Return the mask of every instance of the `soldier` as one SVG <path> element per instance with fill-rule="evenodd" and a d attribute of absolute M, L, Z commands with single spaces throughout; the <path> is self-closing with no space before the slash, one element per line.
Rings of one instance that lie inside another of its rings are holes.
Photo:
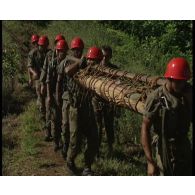
<path fill-rule="evenodd" d="M 49 40 L 48 40 L 47 36 L 42 36 L 39 38 L 38 45 L 39 45 L 38 48 L 34 49 L 33 52 L 30 53 L 28 60 L 28 66 L 29 70 L 32 75 L 32 77 L 35 81 L 37 97 L 37 105 L 39 109 L 42 114 L 43 119 L 45 115 L 45 104 L 44 100 L 45 98 L 42 94 L 41 96 L 40 84 L 40 80 L 39 80 L 41 72 L 44 62 L 45 57 L 48 50 L 47 48 L 49 44 Z"/>
<path fill-rule="evenodd" d="M 168 63 L 166 71 L 164 76 L 166 79 L 165 85 L 161 86 L 151 93 L 147 98 L 145 105 L 145 111 L 143 115 L 143 119 L 141 131 L 141 140 L 147 161 L 147 171 L 148 175 L 192 175 L 192 160 L 192 155 L 190 143 L 187 135 L 189 130 L 190 122 L 192 119 L 192 87 L 187 81 L 190 77 L 190 71 L 188 63 L 185 59 L 180 57 L 178 58 L 174 58 Z M 154 135 L 153 140 L 153 144 L 155 144 L 156 153 L 156 157 L 157 163 L 153 159 L 151 142 L 151 134 L 150 129 L 153 125 L 153 131 Z"/>
<path fill-rule="evenodd" d="M 38 44 L 39 36 L 37 34 L 33 34 L 31 37 L 31 41 L 33 48 L 38 48 Z"/>
<path fill-rule="evenodd" d="M 52 59 L 53 58 L 57 57 L 56 56 L 56 48 L 55 50 L 56 45 L 59 40 L 65 40 L 64 36 L 60 34 L 59 34 L 57 35 L 56 36 L 54 42 L 54 48 L 53 50 L 51 49 L 47 52 L 46 57 L 44 61 L 44 64 L 42 69 L 40 78 L 41 86 L 41 92 L 44 93 L 46 89 L 46 82 L 45 84 L 46 79 L 48 64 Z"/>
<path fill-rule="evenodd" d="M 99 146 L 100 148 L 102 138 L 103 122 L 104 122 L 105 129 L 107 137 L 108 145 L 108 156 L 111 156 L 113 151 L 114 135 L 114 116 L 116 108 L 114 105 L 104 100 L 98 96 L 96 95 L 94 95 L 93 99 L 92 97 L 92 102 L 95 115 L 95 117 L 98 129 L 99 137 Z M 101 65 L 103 66 L 111 68 L 118 69 L 118 66 L 115 65 L 110 62 L 110 61 L 112 57 L 112 50 L 110 46 L 102 46 L 103 60 L 102 58 Z"/>
<path fill-rule="evenodd" d="M 70 107 L 69 94 L 67 90 L 63 91 L 63 95 L 62 97 L 63 101 L 62 112 L 62 133 L 61 135 L 63 144 L 62 153 L 63 158 L 66 159 L 69 143 L 70 136 L 69 125 L 69 119 Z M 77 37 L 75 37 L 71 42 L 71 55 L 76 58 L 81 59 L 84 47 L 84 44 L 81 38 Z"/>
<path fill-rule="evenodd" d="M 48 106 L 47 110 L 51 109 L 50 110 L 51 116 L 51 122 L 54 132 L 54 151 L 57 151 L 59 148 L 60 150 L 60 143 L 61 123 L 61 108 L 56 102 L 56 97 L 55 99 L 56 92 L 57 74 L 57 70 L 58 66 L 62 60 L 66 57 L 66 54 L 68 50 L 68 45 L 66 41 L 64 40 L 59 40 L 56 45 L 56 57 L 51 60 L 48 65 L 48 70 L 46 82 L 47 84 L 47 102 L 46 106 Z"/>
<path fill-rule="evenodd" d="M 28 56 L 28 58 L 31 58 L 30 57 L 34 51 L 34 49 L 35 51 L 37 47 L 38 49 L 38 44 L 39 36 L 35 34 L 34 33 L 31 37 L 32 48 L 29 53 Z M 28 70 L 28 74 L 29 80 L 29 84 L 31 87 L 33 83 L 32 74 L 30 72 L 29 67 Z M 29 61 L 29 59 L 27 60 Z"/>
<path fill-rule="evenodd" d="M 58 83 L 65 76 L 67 80 L 67 85 L 69 96 L 70 105 L 69 112 L 69 122 L 70 136 L 70 140 L 67 157 L 67 166 L 73 173 L 76 169 L 74 161 L 77 155 L 79 147 L 81 147 L 80 143 L 81 135 L 84 135 L 87 139 L 87 147 L 84 155 L 85 161 L 85 167 L 83 171 L 82 175 L 92 175 L 91 165 L 97 152 L 98 144 L 98 134 L 94 116 L 91 106 L 91 99 L 87 91 L 82 88 L 73 78 L 74 74 L 80 69 L 82 69 L 87 66 L 95 64 L 100 63 L 102 57 L 102 53 L 100 49 L 96 47 L 93 47 L 88 50 L 87 55 L 87 63 L 84 63 L 84 60 L 79 64 L 67 59 L 61 63 L 58 79 Z"/>
<path fill-rule="evenodd" d="M 48 64 L 56 58 L 57 53 L 56 48 L 55 48 L 58 41 L 61 40 L 65 40 L 64 36 L 60 34 L 58 34 L 55 38 L 54 44 L 55 46 L 53 50 L 50 49 L 47 53 L 45 58 L 43 67 L 41 73 L 40 79 L 41 87 L 41 93 L 43 96 L 47 93 L 46 88 L 46 80 L 48 68 Z M 51 127 L 51 110 L 49 105 L 47 105 L 48 101 L 45 101 L 46 107 L 46 114 L 45 118 L 46 118 L 45 124 L 45 128 L 46 132 L 45 141 L 50 141 L 52 140 Z"/>

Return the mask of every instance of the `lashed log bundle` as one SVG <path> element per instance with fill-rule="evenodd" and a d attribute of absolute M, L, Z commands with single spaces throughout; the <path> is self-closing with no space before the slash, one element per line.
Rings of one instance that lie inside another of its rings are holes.
<path fill-rule="evenodd" d="M 144 109 L 144 101 L 140 98 L 142 98 L 143 94 L 137 92 L 135 89 L 133 91 L 131 86 L 120 83 L 120 81 L 116 81 L 102 76 L 86 75 L 83 75 L 79 74 L 74 78 L 83 86 L 88 89 L 93 91 L 103 98 L 108 101 L 135 111 L 141 114 L 143 113 Z"/>
<path fill-rule="evenodd" d="M 107 67 L 100 65 L 96 65 L 90 68 L 96 71 L 99 71 L 106 74 L 107 75 L 112 76 L 114 78 L 118 77 L 120 78 L 124 78 L 131 79 L 131 80 L 136 78 L 138 80 L 143 82 L 150 83 L 155 80 L 155 81 L 157 85 L 161 85 L 165 84 L 165 79 L 161 78 L 163 77 L 152 76 L 137 74 L 130 73 L 126 71 L 119 70 Z"/>
<path fill-rule="evenodd" d="M 98 64 L 90 67 L 92 68 L 89 68 L 93 71 L 99 71 L 99 72 L 104 74 L 113 78 L 124 78 L 129 79 L 131 80 L 136 79 L 142 82 L 150 83 L 154 80 L 157 85 L 164 85 L 165 83 L 165 79 L 161 77 L 157 76 L 153 76 L 138 74 L 130 73 L 126 71 L 115 69 L 107 67 Z M 69 59 L 79 63 L 81 62 L 81 60 L 72 56 L 67 56 L 67 59 Z"/>

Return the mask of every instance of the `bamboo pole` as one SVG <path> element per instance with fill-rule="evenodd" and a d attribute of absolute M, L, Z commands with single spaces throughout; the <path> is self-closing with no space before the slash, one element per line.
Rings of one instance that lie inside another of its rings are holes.
<path fill-rule="evenodd" d="M 164 78 L 157 76 L 152 76 L 136 74 L 127 72 L 128 71 L 119 70 L 107 67 L 97 64 L 98 65 L 91 66 L 91 70 L 96 71 L 102 72 L 102 73 L 113 77 L 114 78 L 121 77 L 121 78 L 123 77 L 131 80 L 136 79 L 143 82 L 150 83 L 153 81 L 155 81 L 157 85 L 164 85 L 165 83 L 166 82 Z M 68 55 L 67 58 L 76 62 L 80 63 L 82 61 L 79 59 Z"/>
<path fill-rule="evenodd" d="M 96 66 L 92 66 L 91 69 L 98 71 L 99 71 L 108 75 L 111 76 L 113 75 L 113 78 L 119 77 L 123 78 L 122 77 L 132 80 L 136 78 L 137 79 L 140 81 L 148 83 L 150 83 L 155 80 L 156 84 L 159 85 L 164 85 L 165 83 L 165 79 L 161 77 L 155 76 L 140 75 L 138 74 L 130 73 L 126 71 L 119 70 L 107 67 L 100 65 L 94 65 Z"/>

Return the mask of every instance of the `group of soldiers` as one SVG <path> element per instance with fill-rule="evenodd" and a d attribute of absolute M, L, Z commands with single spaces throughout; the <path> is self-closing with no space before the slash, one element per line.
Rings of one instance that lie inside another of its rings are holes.
<path fill-rule="evenodd" d="M 54 151 L 61 150 L 62 155 L 66 162 L 68 168 L 72 173 L 76 173 L 75 159 L 81 150 L 83 137 L 85 137 L 86 145 L 84 155 L 84 167 L 82 175 L 93 175 L 91 168 L 94 158 L 99 156 L 102 137 L 102 130 L 104 125 L 106 131 L 109 155 L 113 153 L 114 133 L 114 119 L 116 111 L 116 107 L 95 94 L 84 88 L 75 80 L 74 75 L 80 70 L 97 64 L 115 69 L 119 68 L 110 62 L 112 55 L 112 50 L 110 46 L 103 46 L 99 48 L 95 46 L 89 48 L 86 55 L 83 55 L 84 43 L 80 37 L 73 38 L 69 46 L 63 35 L 59 34 L 55 37 L 53 50 L 48 49 L 49 44 L 49 40 L 47 36 L 39 36 L 34 34 L 31 38 L 32 48 L 28 56 L 28 65 L 29 84 L 32 85 L 33 81 L 35 82 L 37 97 L 37 105 L 45 122 L 45 141 L 54 141 Z M 192 101 L 191 86 L 186 82 L 190 77 L 190 70 L 187 61 L 183 58 L 175 58 L 168 64 L 165 76 L 167 80 L 166 85 L 160 87 L 146 99 L 146 108 L 144 113 L 141 134 L 141 141 L 146 156 L 148 167 L 148 175 L 182 175 L 191 174 L 191 172 L 186 170 L 190 168 L 191 147 L 187 135 L 189 128 L 191 116 L 191 105 Z M 157 164 L 152 154 L 152 149 L 154 142 L 157 150 Z M 157 137 L 155 142 L 150 139 L 153 137 Z M 150 131 L 152 124 L 154 127 L 154 131 Z"/>

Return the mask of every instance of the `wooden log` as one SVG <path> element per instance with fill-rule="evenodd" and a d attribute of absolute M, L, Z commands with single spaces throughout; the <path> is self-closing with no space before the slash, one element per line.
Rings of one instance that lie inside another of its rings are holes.
<path fill-rule="evenodd" d="M 96 76 L 89 75 L 86 75 L 82 76 L 78 76 L 74 78 L 84 87 L 93 91 L 100 96 L 106 100 L 110 102 L 112 102 L 118 105 L 129 109 L 139 113 L 142 114 L 144 110 L 144 103 L 145 102 L 141 101 L 142 94 L 135 91 L 130 90 L 130 86 L 125 86 L 125 85 L 118 82 L 118 83 L 111 79 L 101 76 L 96 77 Z"/>

